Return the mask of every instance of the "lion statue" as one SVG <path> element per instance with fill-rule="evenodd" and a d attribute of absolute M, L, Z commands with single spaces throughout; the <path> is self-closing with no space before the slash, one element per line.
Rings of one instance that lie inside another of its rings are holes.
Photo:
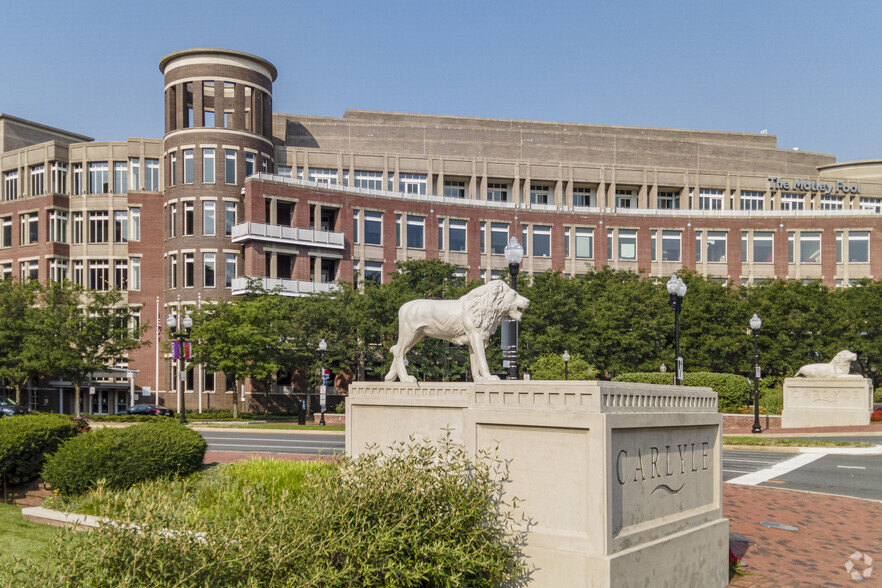
<path fill-rule="evenodd" d="M 407 374 L 404 357 L 423 337 L 428 336 L 448 341 L 458 345 L 468 344 L 470 351 L 471 370 L 475 381 L 499 379 L 490 372 L 485 353 L 489 340 L 505 317 L 518 321 L 523 317 L 521 311 L 529 306 L 529 300 L 520 295 L 501 280 L 493 280 L 488 284 L 478 287 L 456 300 L 438 300 L 420 299 L 407 302 L 399 309 L 399 334 L 397 344 L 390 348 L 394 359 L 384 380 L 391 381 L 415 382 L 416 378 Z"/>
<path fill-rule="evenodd" d="M 809 364 L 802 367 L 796 372 L 795 376 L 801 376 L 809 378 L 835 378 L 848 376 L 851 368 L 851 363 L 857 360 L 857 355 L 850 351 L 842 350 L 828 363 Z"/>

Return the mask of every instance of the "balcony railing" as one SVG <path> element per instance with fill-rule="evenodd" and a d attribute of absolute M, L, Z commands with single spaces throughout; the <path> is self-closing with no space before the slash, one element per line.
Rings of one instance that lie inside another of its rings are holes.
<path fill-rule="evenodd" d="M 266 290 L 271 291 L 280 288 L 279 294 L 286 296 L 306 296 L 315 293 L 321 293 L 333 291 L 337 289 L 336 284 L 332 282 L 328 283 L 320 283 L 307 281 L 261 277 L 244 277 L 232 278 L 232 293 L 234 296 L 248 293 L 249 280 L 257 280 L 259 285 Z"/>
<path fill-rule="evenodd" d="M 232 227 L 231 237 L 233 242 L 241 242 L 251 240 L 266 241 L 289 244 L 321 247 L 337 249 L 344 249 L 344 233 L 322 231 L 279 225 L 252 222 L 248 221 L 238 224 Z"/>

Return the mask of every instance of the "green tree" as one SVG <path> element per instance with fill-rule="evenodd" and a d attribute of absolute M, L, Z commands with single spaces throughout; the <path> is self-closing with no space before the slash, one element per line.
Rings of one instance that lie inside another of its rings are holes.
<path fill-rule="evenodd" d="M 36 322 L 35 335 L 43 350 L 43 358 L 52 373 L 72 382 L 75 390 L 75 413 L 80 417 L 81 384 L 95 372 L 103 370 L 146 343 L 140 339 L 147 326 L 146 322 L 133 329 L 134 311 L 123 300 L 121 292 L 115 289 L 105 292 L 87 291 L 70 283 L 47 282 L 41 289 L 39 300 L 40 308 Z"/>
<path fill-rule="evenodd" d="M 570 380 L 591 380 L 596 379 L 598 372 L 579 354 L 571 354 L 569 362 L 565 365 L 561 354 L 545 354 L 539 356 L 532 364 L 530 371 L 532 379 L 539 380 L 563 380 L 565 376 Z"/>
<path fill-rule="evenodd" d="M 21 282 L 8 278 L 0 281 L 0 381 L 5 380 L 11 383 L 15 391 L 15 402 L 22 404 L 21 389 L 31 379 L 35 379 L 42 375 L 45 367 L 38 339 L 34 335 L 37 317 L 37 310 L 34 305 L 39 284 L 33 281 Z"/>

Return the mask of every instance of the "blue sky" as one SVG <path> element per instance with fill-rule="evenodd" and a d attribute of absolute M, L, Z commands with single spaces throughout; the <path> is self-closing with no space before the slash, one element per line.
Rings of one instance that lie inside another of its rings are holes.
<path fill-rule="evenodd" d="M 843 2 L 804 0 L 654 2 L 648 1 L 569 2 L 469 1 L 218 1 L 213 2 L 0 0 L 4 25 L 0 40 L 0 111 L 106 140 L 123 140 L 130 136 L 162 137 L 162 55 L 190 47 L 221 47 L 254 53 L 276 64 L 280 74 L 273 91 L 275 112 L 342 117 L 346 108 L 521 119 L 750 132 L 766 129 L 777 136 L 780 147 L 835 154 L 839 161 L 882 158 L 879 65 L 882 54 L 882 2 L 854 0 Z"/>

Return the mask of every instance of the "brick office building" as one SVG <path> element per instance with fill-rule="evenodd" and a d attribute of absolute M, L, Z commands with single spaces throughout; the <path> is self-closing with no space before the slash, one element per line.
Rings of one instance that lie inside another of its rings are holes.
<path fill-rule="evenodd" d="M 882 245 L 878 232 L 882 202 L 882 161 L 837 163 L 834 156 L 779 148 L 773 135 L 539 122 L 360 111 L 348 111 L 340 118 L 273 113 L 274 66 L 262 58 L 235 51 L 195 48 L 170 54 L 159 62 L 164 77 L 165 137 L 97 143 L 84 136 L 0 114 L 0 274 L 43 279 L 69 279 L 90 288 L 120 287 L 148 323 L 151 346 L 132 354 L 127 365 L 139 398 L 175 405 L 175 366 L 157 347 L 156 319 L 213 299 L 241 294 L 251 276 L 294 296 L 329 289 L 335 281 L 360 278 L 383 281 L 399 260 L 440 257 L 471 277 L 489 280 L 506 267 L 501 248 L 513 234 L 525 245 L 524 273 L 557 269 L 570 276 L 609 266 L 664 278 L 683 266 L 714 279 L 742 285 L 771 278 L 818 279 L 831 286 L 846 286 L 858 278 L 882 276 Z M 222 375 L 196 369 L 187 382 L 187 408 L 228 408 L 238 395 Z M 107 380 L 83 405 L 85 411 L 114 412 L 132 399 L 129 380 Z M 62 382 L 52 390 L 32 393 L 32 406 L 73 409 Z M 281 389 L 273 403 L 284 406 L 291 390 Z M 244 409 L 260 400 L 246 391 Z"/>

